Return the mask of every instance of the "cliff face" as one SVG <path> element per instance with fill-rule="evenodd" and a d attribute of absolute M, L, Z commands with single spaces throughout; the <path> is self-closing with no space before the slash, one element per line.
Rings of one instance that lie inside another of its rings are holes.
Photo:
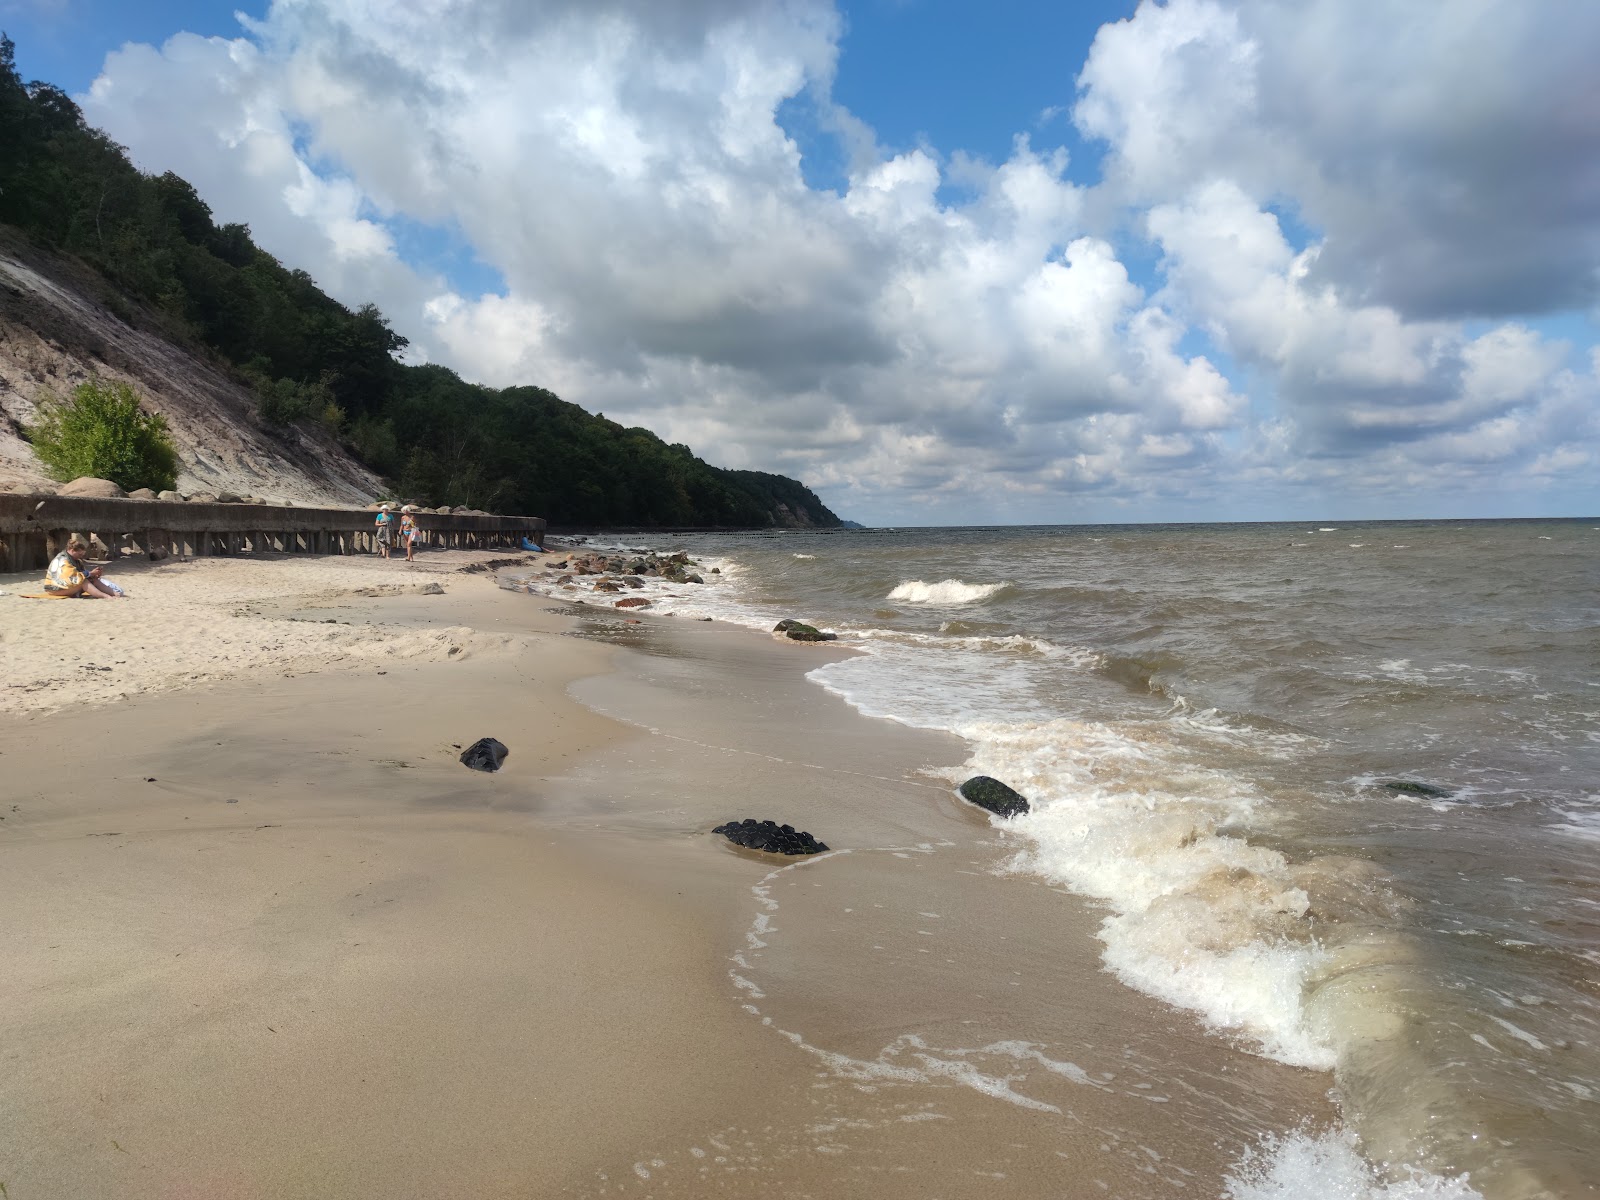
<path fill-rule="evenodd" d="M 55 486 L 22 436 L 22 426 L 34 418 L 37 401 L 48 395 L 64 396 L 91 374 L 129 381 L 167 421 L 181 459 L 178 490 L 234 493 L 318 505 L 364 504 L 382 491 L 382 482 L 322 430 L 272 429 L 259 420 L 255 395 L 220 362 L 162 336 L 157 318 L 138 305 L 108 294 L 106 281 L 77 263 L 31 247 L 13 231 L 0 227 L 0 490 L 16 491 Z"/>

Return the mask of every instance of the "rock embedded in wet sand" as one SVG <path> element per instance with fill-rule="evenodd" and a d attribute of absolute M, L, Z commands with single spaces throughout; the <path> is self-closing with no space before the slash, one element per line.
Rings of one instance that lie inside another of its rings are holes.
<path fill-rule="evenodd" d="M 959 794 L 969 802 L 1005 818 L 1027 813 L 1031 809 L 1028 800 L 1006 784 L 987 776 L 975 776 L 960 785 Z"/>
<path fill-rule="evenodd" d="M 472 744 L 460 755 L 460 761 L 469 768 L 480 771 L 493 772 L 498 770 L 509 753 L 508 749 L 495 738 L 485 737 Z"/>
<path fill-rule="evenodd" d="M 740 821 L 729 822 L 712 829 L 713 833 L 722 835 L 735 844 L 746 848 L 784 855 L 802 855 L 826 852 L 830 848 L 805 831 L 797 831 L 787 824 L 779 824 L 770 820 L 757 821 L 751 817 Z"/>
<path fill-rule="evenodd" d="M 773 632 L 785 634 L 791 640 L 807 642 L 815 642 L 836 640 L 836 634 L 820 631 L 814 627 L 794 619 L 783 619 L 775 626 Z"/>

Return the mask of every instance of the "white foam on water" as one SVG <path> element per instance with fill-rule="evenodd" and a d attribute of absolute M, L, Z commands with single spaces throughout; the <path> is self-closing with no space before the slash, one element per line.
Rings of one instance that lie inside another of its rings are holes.
<path fill-rule="evenodd" d="M 1013 858 L 1009 869 L 1038 874 L 1105 903 L 1112 911 L 1100 928 L 1106 966 L 1129 986 L 1196 1013 L 1218 1030 L 1240 1035 L 1259 1053 L 1296 1066 L 1331 1069 L 1335 1050 L 1312 1030 L 1301 1002 L 1305 981 L 1325 959 L 1303 918 L 1309 903 L 1282 855 L 1221 831 L 1247 822 L 1261 802 L 1229 775 L 1185 763 L 1181 745 L 1131 737 L 1108 725 L 1059 719 L 1027 725 L 975 722 L 957 730 L 977 747 L 965 769 L 1002 778 L 1031 798 L 1033 810 L 1006 823 L 1033 843 Z"/>
<path fill-rule="evenodd" d="M 988 584 L 975 584 L 953 579 L 948 579 L 935 583 L 914 580 L 901 582 L 888 593 L 886 599 L 911 604 L 942 606 L 963 605 L 985 600 L 1011 585 L 1007 582 Z"/>
<path fill-rule="evenodd" d="M 792 554 L 791 558 L 798 560 L 815 560 L 817 556 L 812 554 L 799 553 L 797 552 Z"/>
<path fill-rule="evenodd" d="M 1600 808 L 1578 807 L 1568 807 L 1559 810 L 1557 815 L 1562 819 L 1548 827 L 1553 831 L 1578 840 L 1600 842 Z"/>
<path fill-rule="evenodd" d="M 1466 1176 L 1449 1178 L 1411 1170 L 1393 1179 L 1384 1179 L 1361 1155 L 1353 1135 L 1344 1129 L 1316 1134 L 1297 1132 L 1267 1140 L 1260 1148 L 1251 1151 L 1226 1177 L 1224 1200 L 1483 1200 Z"/>

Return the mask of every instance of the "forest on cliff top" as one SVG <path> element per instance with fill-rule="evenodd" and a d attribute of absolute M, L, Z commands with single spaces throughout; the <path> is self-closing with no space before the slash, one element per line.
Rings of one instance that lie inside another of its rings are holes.
<path fill-rule="evenodd" d="M 335 431 L 354 455 L 393 483 L 398 493 L 429 502 L 539 515 L 558 526 L 708 526 L 754 528 L 794 524 L 836 528 L 840 520 L 804 485 L 783 475 L 713 468 L 686 447 L 587 412 L 536 385 L 494 389 L 466 382 L 446 367 L 397 362 L 406 342 L 372 303 L 352 311 L 323 292 L 307 272 L 288 269 L 254 243 L 247 225 L 215 223 L 210 209 L 189 183 L 174 174 L 148 175 L 135 168 L 120 145 L 88 125 L 70 96 L 48 83 L 24 83 L 16 73 L 13 44 L 0 34 L 0 222 L 16 227 L 34 244 L 79 258 L 108 281 L 112 311 L 125 322 L 155 322 L 165 336 L 209 350 L 236 370 L 258 394 L 260 418 L 269 426 L 318 421 Z"/>

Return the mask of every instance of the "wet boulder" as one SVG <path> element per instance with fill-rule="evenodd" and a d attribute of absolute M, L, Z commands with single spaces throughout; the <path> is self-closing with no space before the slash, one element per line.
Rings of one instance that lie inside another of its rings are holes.
<path fill-rule="evenodd" d="M 508 749 L 496 739 L 489 737 L 480 739 L 467 748 L 460 756 L 460 761 L 471 769 L 488 772 L 493 772 L 498 770 L 509 753 Z"/>
<path fill-rule="evenodd" d="M 818 642 L 836 640 L 836 634 L 819 631 L 814 627 L 794 619 L 784 619 L 777 623 L 772 632 L 781 633 L 791 640 L 806 642 Z"/>
<path fill-rule="evenodd" d="M 751 817 L 739 821 L 729 822 L 714 828 L 713 833 L 722 835 L 735 844 L 752 849 L 784 855 L 800 855 L 826 852 L 830 848 L 807 832 L 795 830 L 792 826 L 768 820 L 757 821 Z"/>
<path fill-rule="evenodd" d="M 651 602 L 648 598 L 640 597 L 631 597 L 622 600 L 616 601 L 614 607 L 625 609 L 630 608 L 640 608 L 650 606 Z"/>
<path fill-rule="evenodd" d="M 1453 789 L 1418 781 L 1402 779 L 1381 780 L 1381 786 L 1390 791 L 1419 798 L 1434 799 L 1447 798 L 1453 794 Z"/>
<path fill-rule="evenodd" d="M 960 785 L 959 794 L 969 802 L 1005 818 L 1027 813 L 1031 808 L 1028 800 L 1006 784 L 987 776 L 975 776 Z"/>

